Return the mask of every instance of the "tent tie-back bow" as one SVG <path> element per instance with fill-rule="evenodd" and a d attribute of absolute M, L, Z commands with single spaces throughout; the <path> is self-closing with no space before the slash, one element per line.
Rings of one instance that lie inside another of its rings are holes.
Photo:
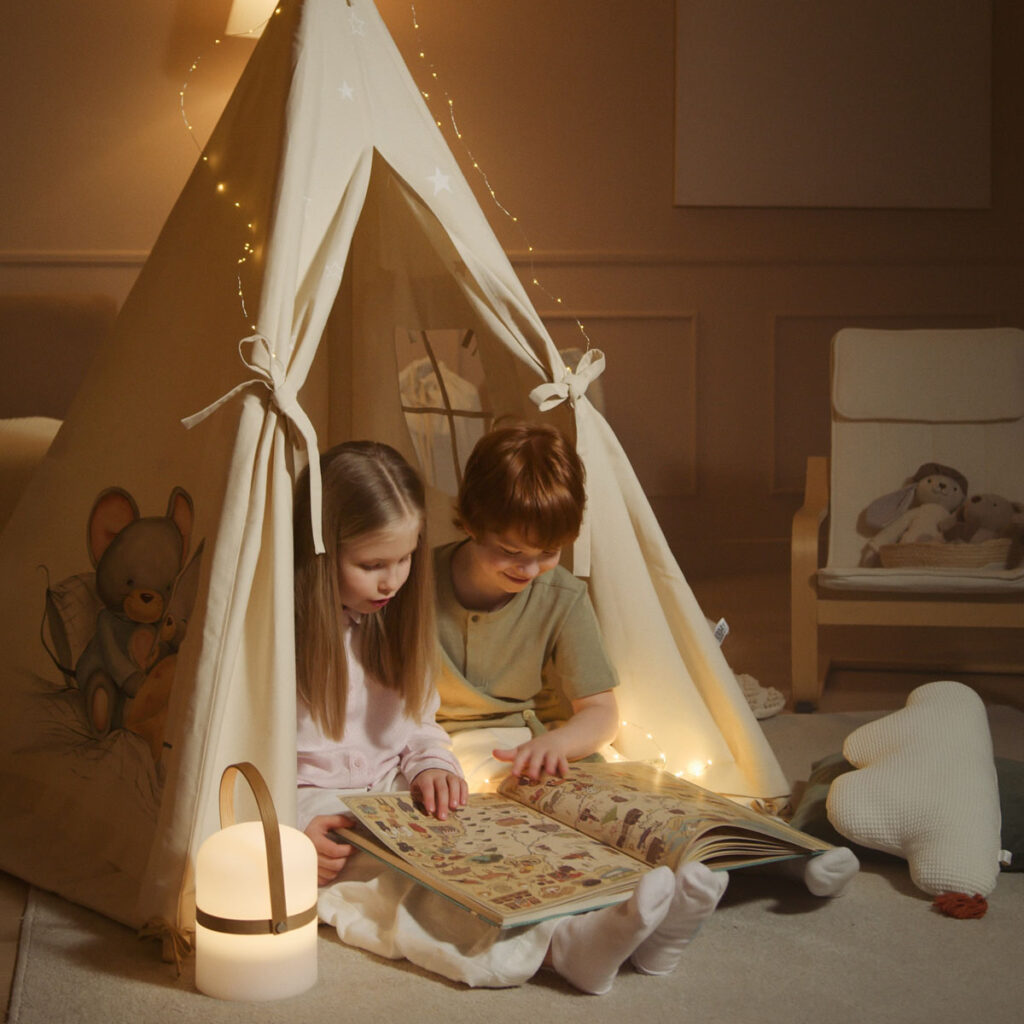
<path fill-rule="evenodd" d="M 586 462 L 582 435 L 579 424 L 577 405 L 579 399 L 584 396 L 590 384 L 604 371 L 606 362 L 603 352 L 597 349 L 588 349 L 579 360 L 575 372 L 564 366 L 558 380 L 539 385 L 530 392 L 530 397 L 544 413 L 568 400 L 577 414 L 577 449 L 582 459 Z M 573 573 L 581 577 L 589 576 L 591 571 L 591 553 L 589 504 L 584 510 L 579 533 L 573 543 Z"/>
<path fill-rule="evenodd" d="M 579 398 L 585 394 L 589 385 L 605 370 L 605 357 L 602 351 L 597 349 L 588 349 L 580 359 L 574 372 L 567 367 L 563 368 L 562 376 L 558 380 L 539 385 L 532 390 L 529 397 L 536 403 L 541 411 L 547 411 L 567 400 L 574 406 Z"/>
<path fill-rule="evenodd" d="M 276 357 L 269 341 L 264 335 L 257 333 L 240 340 L 238 344 L 239 355 L 243 363 L 257 375 L 254 379 L 241 382 L 224 395 L 200 411 L 181 420 L 185 427 L 190 429 L 207 418 L 223 405 L 245 390 L 259 384 L 270 392 L 272 402 L 280 413 L 291 423 L 303 438 L 308 455 L 311 517 L 315 551 L 322 554 L 325 550 L 322 531 L 322 496 L 320 466 L 317 437 L 311 421 L 298 402 L 296 386 L 288 378 L 284 364 Z M 246 358 L 243 346 L 251 346 L 251 358 Z"/>

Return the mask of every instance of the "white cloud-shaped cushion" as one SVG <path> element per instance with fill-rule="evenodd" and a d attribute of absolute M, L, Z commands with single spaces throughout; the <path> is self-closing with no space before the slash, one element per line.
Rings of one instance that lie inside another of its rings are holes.
<path fill-rule="evenodd" d="M 906 858 L 913 881 L 921 890 L 934 895 L 948 892 L 987 895 L 994 889 L 999 872 L 1000 808 L 991 737 L 984 705 L 972 689 L 953 681 L 939 681 L 920 686 L 910 694 L 904 709 L 865 725 L 850 734 L 843 746 L 844 755 L 857 769 L 837 778 L 830 788 L 826 806 L 829 820 L 840 834 L 860 844 Z"/>

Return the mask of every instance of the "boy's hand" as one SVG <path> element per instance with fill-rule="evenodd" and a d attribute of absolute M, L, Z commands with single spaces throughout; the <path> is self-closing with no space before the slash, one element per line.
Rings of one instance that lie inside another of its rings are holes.
<path fill-rule="evenodd" d="M 514 776 L 525 775 L 532 780 L 538 780 L 543 772 L 554 775 L 563 776 L 568 772 L 568 758 L 563 748 L 563 738 L 558 736 L 558 732 L 554 731 L 534 738 L 515 748 L 496 749 L 491 752 L 498 761 L 511 762 L 510 772 Z"/>
<path fill-rule="evenodd" d="M 615 737 L 618 726 L 618 711 L 613 691 L 608 690 L 572 701 L 573 714 L 565 725 L 536 737 L 515 748 L 493 750 L 493 756 L 498 760 L 512 763 L 511 774 L 526 774 L 531 780 L 538 780 L 542 772 L 562 776 L 568 773 L 569 760 L 589 756 Z"/>
<path fill-rule="evenodd" d="M 447 818 L 449 811 L 454 811 L 465 806 L 468 798 L 468 785 L 462 777 L 446 770 L 438 769 L 426 769 L 415 776 L 410 785 L 410 790 L 423 806 L 426 813 L 442 821 Z"/>
<path fill-rule="evenodd" d="M 333 880 L 340 874 L 353 850 L 351 845 L 339 842 L 327 833 L 339 828 L 352 826 L 355 822 L 350 818 L 341 814 L 321 815 L 314 817 L 306 827 L 305 833 L 312 840 L 317 852 L 318 885 L 323 885 Z"/>

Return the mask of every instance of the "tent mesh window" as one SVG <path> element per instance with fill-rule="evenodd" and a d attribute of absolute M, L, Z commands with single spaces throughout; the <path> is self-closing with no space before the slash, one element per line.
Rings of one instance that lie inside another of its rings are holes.
<path fill-rule="evenodd" d="M 402 407 L 424 478 L 427 483 L 452 496 L 456 496 L 466 461 L 475 443 L 489 428 L 493 419 L 487 398 L 485 379 L 472 330 L 452 329 L 428 330 L 399 329 L 395 333 Z"/>

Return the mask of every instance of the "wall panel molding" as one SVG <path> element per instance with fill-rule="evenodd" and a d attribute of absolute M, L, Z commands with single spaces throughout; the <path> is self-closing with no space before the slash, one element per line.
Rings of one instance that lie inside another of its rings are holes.
<path fill-rule="evenodd" d="M 774 269 L 817 269 L 890 268 L 902 267 L 920 270 L 962 267 L 997 269 L 1024 268 L 1024 260 L 973 259 L 963 255 L 948 259 L 911 260 L 905 259 L 835 259 L 782 260 L 767 258 L 728 258 L 709 255 L 695 256 L 678 252 L 609 250 L 553 250 L 532 252 L 509 249 L 506 254 L 513 266 L 520 271 L 539 266 L 558 267 L 694 268 L 735 269 L 770 267 Z M 12 249 L 0 251 L 0 266 L 143 266 L 150 252 L 144 250 L 53 250 Z"/>
<path fill-rule="evenodd" d="M 548 266 L 567 267 L 673 267 L 726 269 L 737 268 L 807 269 L 904 268 L 919 270 L 965 267 L 990 269 L 1024 267 L 1024 260 L 980 258 L 963 252 L 943 259 L 930 256 L 927 260 L 889 257 L 882 251 L 877 258 L 817 258 L 799 259 L 720 257 L 706 254 L 697 256 L 682 252 L 659 251 L 591 250 L 564 250 L 532 251 L 507 249 L 506 254 L 514 267 L 525 271 L 532 267 Z"/>
<path fill-rule="evenodd" d="M 0 250 L 0 266 L 15 267 L 132 267 L 141 268 L 149 255 L 147 251 L 91 250 Z"/>

